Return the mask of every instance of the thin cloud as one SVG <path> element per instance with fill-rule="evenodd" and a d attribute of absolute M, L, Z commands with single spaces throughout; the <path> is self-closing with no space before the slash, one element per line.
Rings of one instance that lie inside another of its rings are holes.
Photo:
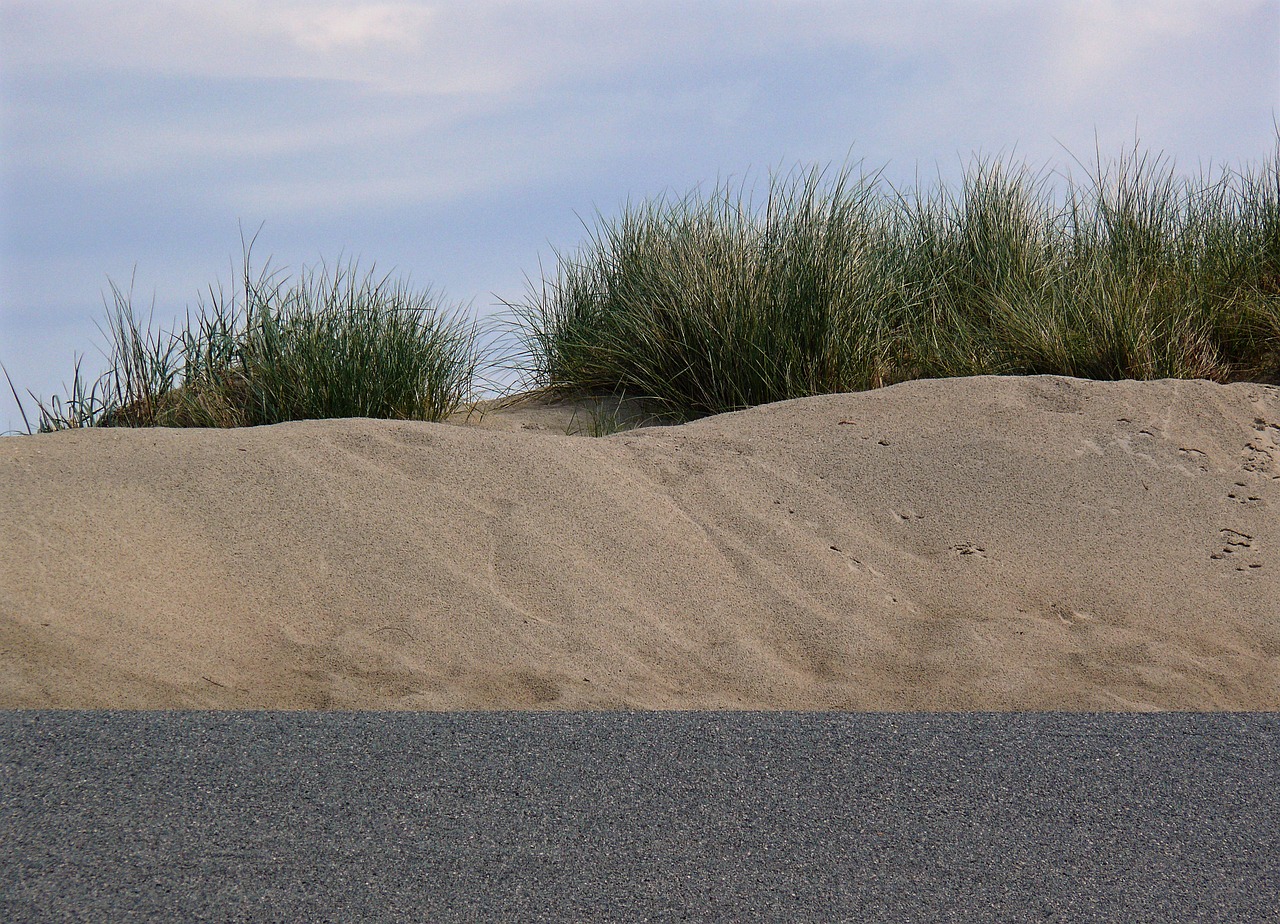
<path fill-rule="evenodd" d="M 437 11 L 411 3 L 333 4 L 317 8 L 315 4 L 290 4 L 265 8 L 260 3 L 253 6 L 266 14 L 256 20 L 260 28 L 276 28 L 291 42 L 300 48 L 324 54 L 342 50 L 352 50 L 362 53 L 376 53 L 394 49 L 418 50 L 431 21 L 438 16 Z"/>

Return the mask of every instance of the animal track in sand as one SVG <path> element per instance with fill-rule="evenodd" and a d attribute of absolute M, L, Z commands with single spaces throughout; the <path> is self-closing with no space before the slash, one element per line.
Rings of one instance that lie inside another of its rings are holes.
<path fill-rule="evenodd" d="M 960 557 L 970 557 L 978 559 L 984 559 L 988 557 L 985 549 L 973 543 L 966 542 L 951 546 L 948 550 Z"/>
<path fill-rule="evenodd" d="M 899 522 L 906 522 L 917 519 L 922 519 L 923 515 L 919 514 L 913 510 L 907 509 L 900 511 L 891 508 L 889 511 L 893 518 Z"/>
<path fill-rule="evenodd" d="M 1059 605 L 1053 608 L 1060 623 L 1065 627 L 1080 625 L 1086 625 L 1095 621 L 1096 617 L 1090 613 Z"/>
<path fill-rule="evenodd" d="M 1210 458 L 1206 452 L 1192 447 L 1180 446 L 1172 442 L 1168 434 L 1159 427 L 1154 426 L 1133 432 L 1127 428 L 1117 430 L 1112 436 L 1108 448 L 1118 448 L 1135 460 L 1156 469 L 1174 471 L 1190 476 L 1209 473 L 1212 469 Z M 1105 454 L 1104 448 L 1097 443 L 1086 439 L 1082 448 L 1075 449 L 1076 455 L 1083 455 L 1088 451 L 1100 456 Z M 1133 423 L 1123 417 L 1117 423 Z"/>
<path fill-rule="evenodd" d="M 1252 441 L 1246 445 L 1245 460 L 1242 467 L 1244 471 L 1270 475 L 1274 460 L 1272 451 L 1259 445 Z"/>
<path fill-rule="evenodd" d="M 886 577 L 885 573 L 869 563 L 852 555 L 839 546 L 833 544 L 828 546 L 829 550 L 843 557 L 846 566 L 851 573 L 858 575 L 865 580 L 865 575 L 870 575 L 871 581 L 866 585 L 869 591 L 874 588 L 884 602 L 902 610 L 908 614 L 914 614 L 917 607 L 908 599 L 903 599 L 893 585 Z"/>
<path fill-rule="evenodd" d="M 1224 528 L 1219 530 L 1222 543 L 1221 551 L 1211 553 L 1210 558 L 1214 560 L 1228 560 L 1236 562 L 1236 571 L 1256 570 L 1262 567 L 1261 563 L 1247 560 L 1257 554 L 1253 536 L 1230 528 Z"/>
<path fill-rule="evenodd" d="M 833 544 L 828 546 L 829 550 L 843 556 L 847 568 L 854 573 L 866 571 L 876 578 L 884 579 L 884 574 L 880 570 L 849 553 L 839 546 Z"/>
<path fill-rule="evenodd" d="M 1234 485 L 1235 490 L 1228 493 L 1227 498 L 1242 506 L 1251 508 L 1260 506 L 1263 502 L 1259 496 L 1251 494 L 1247 491 L 1247 483 L 1238 480 Z"/>
<path fill-rule="evenodd" d="M 1275 455 L 1280 449 L 1280 426 L 1261 418 L 1254 418 L 1254 429 L 1259 435 L 1246 443 L 1243 453 L 1244 460 L 1242 466 L 1244 471 L 1273 479 L 1280 480 L 1280 474 L 1275 473 Z"/>
<path fill-rule="evenodd" d="M 1177 452 L 1182 461 L 1190 463 L 1197 470 L 1201 473 L 1207 473 L 1210 469 L 1207 461 L 1208 457 L 1205 453 L 1197 449 L 1179 448 Z"/>

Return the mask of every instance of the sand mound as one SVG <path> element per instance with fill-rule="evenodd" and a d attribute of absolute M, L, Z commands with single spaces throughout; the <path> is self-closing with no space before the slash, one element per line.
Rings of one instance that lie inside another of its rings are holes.
<path fill-rule="evenodd" d="M 640 429 L 600 439 L 561 435 L 544 422 L 535 431 L 365 420 L 303 422 L 239 430 L 93 430 L 0 440 L 0 707 L 476 709 L 511 708 L 763 708 L 889 710 L 1130 709 L 1280 709 L 1280 389 L 1200 382 L 1102 383 L 1054 377 L 978 378 L 909 383 L 873 392 L 790 401 L 676 427 Z"/>

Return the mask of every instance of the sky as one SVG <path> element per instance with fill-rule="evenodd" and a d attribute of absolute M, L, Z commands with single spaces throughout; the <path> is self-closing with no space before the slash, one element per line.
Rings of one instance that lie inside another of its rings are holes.
<path fill-rule="evenodd" d="M 1169 157 L 1180 172 L 1260 163 L 1274 154 L 1280 117 L 1280 0 L 948 0 L 880 2 L 657 0 L 393 2 L 262 0 L 0 0 L 0 358 L 22 396 L 66 395 L 76 355 L 91 378 L 104 370 L 106 300 L 112 283 L 133 291 L 134 307 L 166 329 L 218 285 L 234 289 L 246 239 L 257 235 L 252 262 L 289 272 L 353 259 L 484 318 L 526 295 L 526 285 L 626 204 L 806 166 L 863 165 L 896 185 L 955 183 L 978 155 L 1065 172 L 1139 148 Z M 26 430 L 8 385 L 0 380 L 0 431 Z"/>

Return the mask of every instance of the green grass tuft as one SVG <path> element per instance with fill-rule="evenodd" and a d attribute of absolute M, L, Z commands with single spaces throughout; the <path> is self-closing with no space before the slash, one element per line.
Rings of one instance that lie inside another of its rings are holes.
<path fill-rule="evenodd" d="M 650 398 L 673 413 L 690 418 L 806 395 L 864 389 L 920 377 L 1049 373 L 1101 379 L 1207 378 L 1219 381 L 1280 379 L 1280 147 L 1263 168 L 1181 180 L 1165 160 L 1135 153 L 1095 172 L 1083 187 L 1069 180 L 1063 197 L 1024 167 L 978 160 L 959 189 L 904 193 L 848 169 L 829 177 L 817 170 L 770 178 L 767 199 L 759 209 L 739 187 L 627 206 L 618 218 L 602 220 L 579 251 L 557 254 L 557 270 L 512 308 L 522 335 L 523 360 L 536 385 L 575 391 L 611 391 Z"/>
<path fill-rule="evenodd" d="M 457 409 L 470 393 L 479 363 L 475 326 L 458 310 L 445 310 L 429 292 L 417 292 L 386 277 L 358 273 L 355 262 L 334 270 L 304 271 L 293 284 L 265 268 L 255 279 L 246 247 L 241 293 L 228 298 L 210 289 L 210 304 L 200 303 L 181 331 L 152 334 L 150 318 L 142 325 L 133 310 L 131 295 L 112 285 L 114 308 L 108 312 L 110 368 L 90 386 L 82 379 L 78 359 L 70 399 L 38 403 L 40 432 L 87 426 L 234 427 L 277 423 L 290 420 L 353 417 L 441 420 Z"/>
<path fill-rule="evenodd" d="M 555 271 L 542 276 L 505 322 L 518 344 L 497 367 L 520 372 L 526 385 L 553 391 L 636 397 L 664 419 L 688 419 L 796 397 L 866 389 L 923 377 L 1048 373 L 1099 379 L 1199 378 L 1280 382 L 1280 134 L 1276 153 L 1260 166 L 1180 178 L 1169 161 L 1137 151 L 1094 169 L 1084 184 L 1065 177 L 1065 189 L 1017 164 L 976 159 L 958 188 L 898 191 L 874 174 L 810 169 L 770 176 L 762 203 L 740 186 L 627 205 L 615 219 L 601 217 L 579 250 L 557 253 Z M 432 296 L 349 265 L 286 279 L 250 270 L 251 241 L 245 250 L 242 290 L 229 299 L 213 291 L 180 332 L 156 334 L 134 314 L 131 295 L 112 285 L 110 371 L 88 385 L 77 361 L 69 398 L 38 402 L 40 431 L 86 426 L 242 426 L 308 418 L 365 417 L 441 420 L 473 391 L 483 359 L 477 324 Z M 591 428 L 602 433 L 615 424 L 602 418 Z"/>

